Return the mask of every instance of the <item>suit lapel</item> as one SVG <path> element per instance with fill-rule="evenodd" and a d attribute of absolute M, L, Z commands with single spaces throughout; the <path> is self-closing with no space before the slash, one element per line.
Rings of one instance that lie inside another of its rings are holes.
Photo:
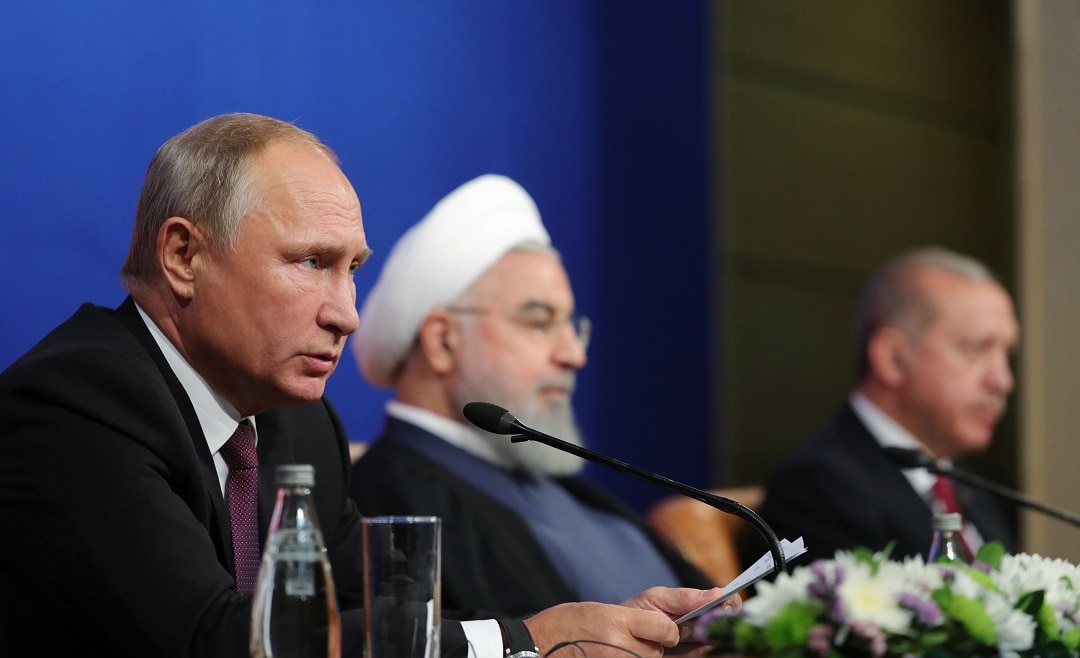
<path fill-rule="evenodd" d="M 964 512 L 966 519 L 978 529 L 979 533 L 985 540 L 995 539 L 1001 542 L 1007 551 L 1015 552 L 1017 548 L 1012 532 L 1002 516 L 993 499 L 987 494 L 972 488 L 965 484 L 954 480 L 954 484 L 959 502 Z"/>
<path fill-rule="evenodd" d="M 218 552 L 219 559 L 231 572 L 233 568 L 231 533 L 229 519 L 215 465 L 199 420 L 190 399 L 172 370 L 137 310 L 133 299 L 129 296 L 116 311 L 115 318 L 133 334 L 156 364 L 170 390 L 186 424 L 194 449 L 199 459 L 202 479 L 213 510 L 213 515 L 208 530 Z"/>
<path fill-rule="evenodd" d="M 913 487 L 901 470 L 888 458 L 878 442 L 849 406 L 841 419 L 840 432 L 849 438 L 849 444 L 863 455 L 858 461 L 871 471 L 871 475 L 889 503 L 887 507 L 892 521 L 896 528 L 895 537 L 897 544 L 894 554 L 923 554 L 929 547 L 931 536 L 931 511 L 929 505 Z"/>
<path fill-rule="evenodd" d="M 260 542 L 264 546 L 276 499 L 276 487 L 274 470 L 279 463 L 285 463 L 280 461 L 276 449 L 279 438 L 284 430 L 278 413 L 272 411 L 256 416 L 256 425 L 258 429 L 258 443 L 257 447 L 260 473 L 258 493 L 259 497 L 259 518 Z"/>

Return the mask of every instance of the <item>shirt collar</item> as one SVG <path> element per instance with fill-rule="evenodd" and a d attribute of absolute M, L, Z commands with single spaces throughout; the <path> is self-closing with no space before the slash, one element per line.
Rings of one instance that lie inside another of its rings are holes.
<path fill-rule="evenodd" d="M 906 429 L 872 402 L 861 392 L 856 391 L 851 394 L 849 402 L 855 414 L 882 448 L 893 447 L 908 449 L 924 450 L 922 443 Z M 922 468 L 901 470 L 915 491 L 924 497 L 929 495 L 937 476 Z"/>
<path fill-rule="evenodd" d="M 387 415 L 415 425 L 484 461 L 505 469 L 510 468 L 510 464 L 501 456 L 479 430 L 422 408 L 395 400 L 389 400 L 386 405 Z"/>
<path fill-rule="evenodd" d="M 231 404 L 215 392 L 202 376 L 190 365 L 173 344 L 137 303 L 136 308 L 166 360 L 190 399 L 211 453 L 216 455 L 220 449 L 229 439 L 241 421 L 245 420 Z M 256 443 L 258 434 L 254 417 L 247 417 L 256 433 Z"/>

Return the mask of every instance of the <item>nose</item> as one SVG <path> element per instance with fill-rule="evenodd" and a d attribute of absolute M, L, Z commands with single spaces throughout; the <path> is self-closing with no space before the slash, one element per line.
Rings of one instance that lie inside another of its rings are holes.
<path fill-rule="evenodd" d="M 553 357 L 560 367 L 575 370 L 582 368 L 587 363 L 586 348 L 582 338 L 578 333 L 572 323 L 568 321 L 561 326 L 554 346 Z"/>
<path fill-rule="evenodd" d="M 1010 362 L 1009 354 L 1003 351 L 996 354 L 990 365 L 987 375 L 989 384 L 993 391 L 1002 395 L 1007 395 L 1013 389 L 1014 383 L 1014 377 Z"/>
<path fill-rule="evenodd" d="M 346 277 L 335 277 L 328 285 L 328 292 L 320 310 L 319 322 L 321 326 L 341 336 L 346 336 L 355 332 L 359 326 L 358 312 L 355 303 L 356 299 L 355 284 L 351 275 Z"/>

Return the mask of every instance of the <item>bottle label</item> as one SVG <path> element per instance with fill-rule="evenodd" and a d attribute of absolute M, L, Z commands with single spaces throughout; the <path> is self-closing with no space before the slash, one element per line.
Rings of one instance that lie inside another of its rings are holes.
<path fill-rule="evenodd" d="M 316 594 L 317 584 L 317 571 L 321 569 L 320 556 L 318 552 L 297 553 L 283 554 L 278 557 L 286 564 L 284 584 L 286 597 L 311 597 Z"/>

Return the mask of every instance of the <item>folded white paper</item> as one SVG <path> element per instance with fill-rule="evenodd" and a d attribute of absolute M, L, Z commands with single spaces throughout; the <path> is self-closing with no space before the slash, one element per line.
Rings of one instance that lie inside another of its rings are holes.
<path fill-rule="evenodd" d="M 774 570 L 774 560 L 771 552 L 766 551 L 758 560 L 723 587 L 723 594 L 719 597 L 710 601 L 676 620 L 676 624 L 683 624 L 700 616 L 767 575 Z M 781 549 L 786 562 L 805 553 L 806 549 L 802 536 L 793 541 L 785 539 L 781 540 Z"/>

